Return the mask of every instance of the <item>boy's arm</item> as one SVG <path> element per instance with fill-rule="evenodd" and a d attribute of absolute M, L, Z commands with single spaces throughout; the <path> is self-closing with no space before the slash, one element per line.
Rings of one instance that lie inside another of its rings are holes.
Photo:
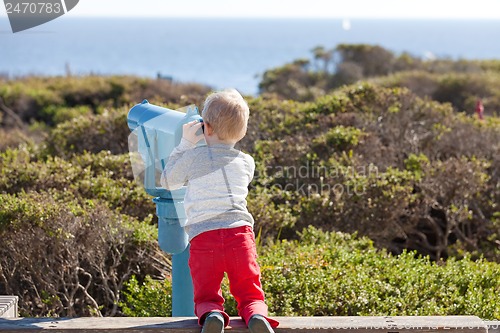
<path fill-rule="evenodd" d="M 255 162 L 252 156 L 248 155 L 247 156 L 248 170 L 249 178 L 248 183 L 250 184 L 254 177 L 255 169 Z"/>
<path fill-rule="evenodd" d="M 178 189 L 186 183 L 188 179 L 188 173 L 189 169 L 192 165 L 194 154 L 186 154 L 186 152 L 194 148 L 197 142 L 201 140 L 205 135 L 196 133 L 202 127 L 202 123 L 195 120 L 183 125 L 183 134 L 180 143 L 172 152 L 169 157 L 169 159 L 162 173 L 160 181 L 161 185 L 168 190 L 173 190 Z"/>
<path fill-rule="evenodd" d="M 161 185 L 168 190 L 173 190 L 178 189 L 186 183 L 188 179 L 188 172 L 189 168 L 192 164 L 192 154 L 184 154 L 190 150 L 197 146 L 186 139 L 182 138 L 178 146 L 174 149 L 170 155 L 167 163 L 162 173 L 160 181 Z"/>

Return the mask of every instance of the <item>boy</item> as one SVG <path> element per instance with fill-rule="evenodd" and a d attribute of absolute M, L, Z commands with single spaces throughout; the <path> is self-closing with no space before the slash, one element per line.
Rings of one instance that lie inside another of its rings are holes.
<path fill-rule="evenodd" d="M 188 183 L 184 202 L 187 218 L 185 229 L 190 241 L 190 254 L 189 265 L 193 282 L 194 292 L 195 313 L 199 319 L 199 324 L 203 326 L 202 333 L 221 333 L 229 323 L 229 316 L 224 312 L 222 295 L 220 287 L 225 271 L 228 275 L 230 290 L 238 304 L 238 312 L 252 333 L 273 333 L 272 327 L 277 327 L 279 323 L 267 317 L 267 308 L 260 280 L 260 270 L 256 260 L 257 255 L 253 230 L 254 221 L 246 206 L 246 197 L 248 193 L 248 186 L 254 175 L 255 165 L 252 157 L 233 148 L 235 144 L 246 135 L 249 113 L 249 108 L 242 96 L 234 89 L 213 93 L 207 97 L 202 113 L 203 123 L 195 121 L 183 125 L 183 136 L 180 143 L 172 152 L 161 178 L 162 186 L 170 190 L 176 189 Z M 208 146 L 197 147 L 196 143 L 204 138 Z M 199 130 L 204 125 L 203 134 Z"/>

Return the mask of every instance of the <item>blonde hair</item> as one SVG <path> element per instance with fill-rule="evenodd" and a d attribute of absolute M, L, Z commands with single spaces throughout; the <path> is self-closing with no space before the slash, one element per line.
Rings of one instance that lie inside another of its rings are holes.
<path fill-rule="evenodd" d="M 247 103 L 238 91 L 234 89 L 228 89 L 221 91 L 212 93 L 206 98 L 202 112 L 202 119 L 211 126 L 220 140 L 232 140 L 239 141 L 245 136 L 247 129 L 247 125 L 249 117 L 249 108 Z"/>

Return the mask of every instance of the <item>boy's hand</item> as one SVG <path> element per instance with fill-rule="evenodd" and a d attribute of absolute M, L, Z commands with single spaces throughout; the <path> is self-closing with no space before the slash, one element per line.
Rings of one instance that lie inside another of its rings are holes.
<path fill-rule="evenodd" d="M 204 138 L 204 134 L 201 130 L 199 135 L 195 134 L 202 128 L 203 123 L 196 120 L 190 122 L 183 125 L 183 138 L 192 143 L 195 144 L 199 141 Z"/>

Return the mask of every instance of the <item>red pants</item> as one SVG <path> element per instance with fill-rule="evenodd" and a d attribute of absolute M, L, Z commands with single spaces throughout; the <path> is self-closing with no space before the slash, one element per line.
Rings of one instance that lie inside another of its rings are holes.
<path fill-rule="evenodd" d="M 195 313 L 199 320 L 199 325 L 203 324 L 206 314 L 213 311 L 222 312 L 226 327 L 229 323 L 229 317 L 224 311 L 221 284 L 225 272 L 227 272 L 230 290 L 238 305 L 238 313 L 247 324 L 252 315 L 257 314 L 264 316 L 273 327 L 277 327 L 279 323 L 273 319 L 267 318 L 268 308 L 264 301 L 264 294 L 260 280 L 260 269 L 256 261 L 257 256 L 254 236 L 252 228 L 248 226 L 236 227 L 238 228 L 212 230 L 202 233 L 191 240 L 189 265 L 193 282 L 194 292 Z"/>

